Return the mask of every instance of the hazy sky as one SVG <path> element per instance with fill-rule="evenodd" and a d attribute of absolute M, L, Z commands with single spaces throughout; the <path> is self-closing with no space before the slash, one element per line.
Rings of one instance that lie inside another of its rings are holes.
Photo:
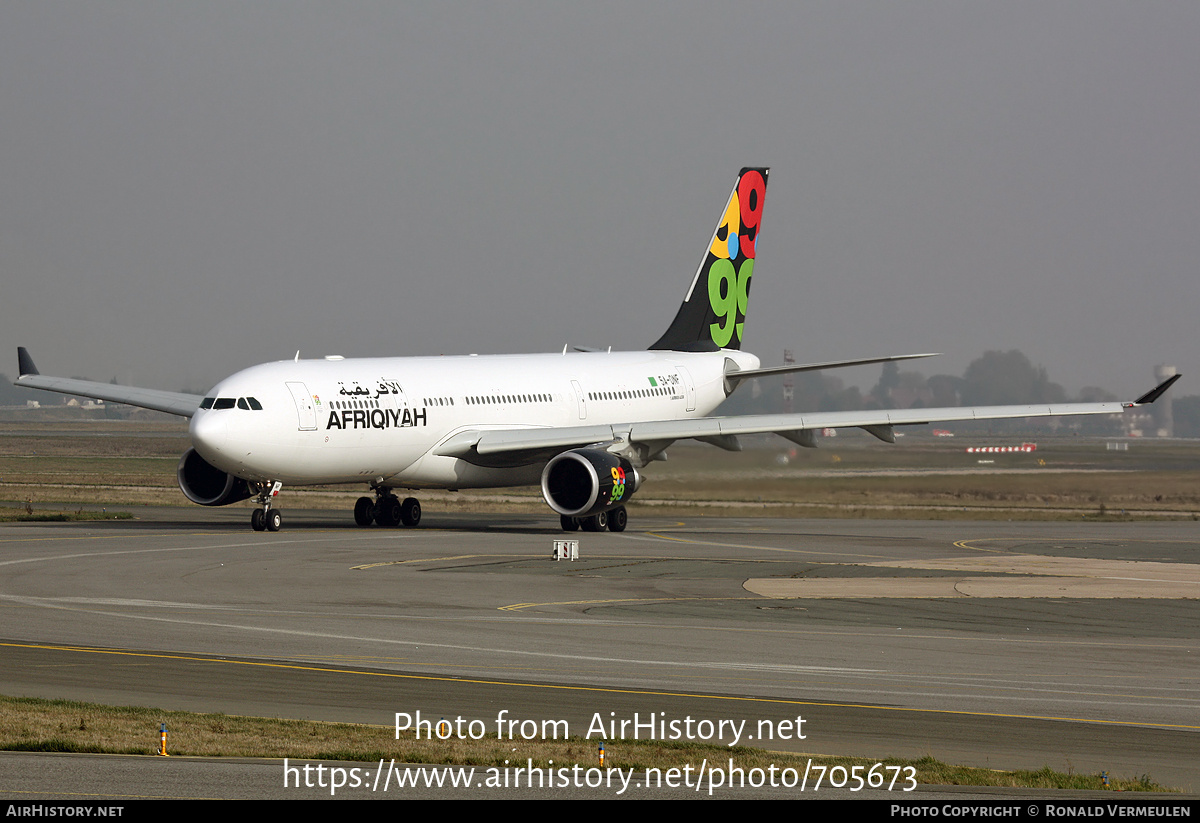
<path fill-rule="evenodd" d="M 1170 362 L 1187 375 L 1179 394 L 1200 393 L 1200 4 L 1193 2 L 566 3 L 0 2 L 0 371 L 16 373 L 16 345 L 27 345 L 44 373 L 202 391 L 227 374 L 256 362 L 328 354 L 355 356 L 559 350 L 564 343 L 642 349 L 660 335 L 683 297 L 740 166 L 772 166 L 744 345 L 770 366 L 788 346 L 804 361 L 922 351 L 947 352 L 922 370 L 956 374 L 986 350 L 1019 348 L 1071 391 L 1097 384 L 1127 395 L 1150 388 L 1154 363 Z M 880 370 L 872 367 L 838 375 L 868 388 Z"/>

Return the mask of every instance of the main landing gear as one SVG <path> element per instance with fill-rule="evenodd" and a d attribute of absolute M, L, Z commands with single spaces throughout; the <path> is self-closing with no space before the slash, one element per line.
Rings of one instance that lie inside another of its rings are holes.
<path fill-rule="evenodd" d="M 382 527 L 394 528 L 399 526 L 416 527 L 421 520 L 421 506 L 417 499 L 410 497 L 401 501 L 388 487 L 376 487 L 376 500 L 365 496 L 358 499 L 354 510 L 355 522 L 360 526 L 369 526 L 373 521 Z"/>
<path fill-rule="evenodd" d="M 560 515 L 560 523 L 563 531 L 572 532 L 581 529 L 588 532 L 599 532 L 607 529 L 613 532 L 623 532 L 627 525 L 627 512 L 625 506 L 620 506 L 609 511 L 583 518 Z"/>
<path fill-rule="evenodd" d="M 269 531 L 276 532 L 281 529 L 281 512 L 270 504 L 278 494 L 282 486 L 281 481 L 276 481 L 269 486 L 264 486 L 262 491 L 254 498 L 254 502 L 260 504 L 262 508 L 257 508 L 252 512 L 251 521 L 252 528 L 256 531 Z"/>

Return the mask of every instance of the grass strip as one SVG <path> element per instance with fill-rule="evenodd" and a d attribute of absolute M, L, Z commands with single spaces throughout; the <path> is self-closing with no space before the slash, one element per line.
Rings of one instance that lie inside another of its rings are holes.
<path fill-rule="evenodd" d="M 0 696 L 0 750 L 158 755 L 161 723 L 167 724 L 167 753 L 176 756 L 286 758 L 290 759 L 376 762 L 380 760 L 419 764 L 501 767 L 531 763 L 539 768 L 598 765 L 598 741 L 581 739 L 514 741 L 487 736 L 477 740 L 417 740 L 407 731 L 397 739 L 393 728 L 369 725 L 193 713 L 145 707 L 114 707 L 76 701 Z M 741 769 L 794 769 L 803 774 L 810 759 L 829 773 L 838 767 L 864 775 L 879 762 L 885 767 L 913 768 L 918 784 L 1085 790 L 1173 791 L 1155 783 L 1148 775 L 1132 778 L 1112 778 L 1106 788 L 1097 774 L 1063 774 L 1047 767 L 1036 771 L 1004 771 L 949 765 L 932 758 L 881 760 L 776 752 L 747 747 L 653 741 L 605 740 L 605 767 L 637 770 L 694 767 L 705 761 L 716 768 L 732 762 Z"/>
<path fill-rule="evenodd" d="M 115 512 L 78 510 L 74 511 L 46 511 L 28 512 L 17 509 L 8 509 L 0 508 L 0 522 L 60 522 L 93 521 L 129 520 L 134 518 L 130 512 L 120 511 Z"/>

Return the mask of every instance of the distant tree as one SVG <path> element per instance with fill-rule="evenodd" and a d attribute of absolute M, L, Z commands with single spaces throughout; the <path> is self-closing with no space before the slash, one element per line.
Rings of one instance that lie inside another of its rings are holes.
<path fill-rule="evenodd" d="M 1115 395 L 1099 387 L 1092 386 L 1088 386 L 1081 389 L 1078 402 L 1110 402 L 1117 401 L 1119 398 Z"/>
<path fill-rule="evenodd" d="M 826 396 L 820 406 L 819 411 L 835 411 L 856 410 L 871 407 L 871 403 L 865 401 L 858 386 L 852 386 Z"/>
<path fill-rule="evenodd" d="M 1174 426 L 1174 434 L 1178 437 L 1200 437 L 1200 396 L 1192 395 L 1173 399 L 1172 411 Z"/>
<path fill-rule="evenodd" d="M 918 372 L 912 371 L 898 373 L 897 384 L 891 391 L 892 404 L 894 408 L 915 408 L 926 407 L 930 405 L 929 401 L 932 396 L 925 376 Z"/>
<path fill-rule="evenodd" d="M 962 402 L 970 406 L 1065 402 L 1066 394 L 1060 385 L 1050 381 L 1044 367 L 1034 367 L 1026 356 L 1017 349 L 1007 352 L 989 351 L 971 363 L 964 374 L 961 389 Z"/>
<path fill-rule="evenodd" d="M 820 372 L 802 372 L 793 376 L 794 388 L 793 407 L 796 412 L 815 411 L 821 409 L 830 395 L 843 391 L 843 382 L 837 377 L 825 375 Z"/>
<path fill-rule="evenodd" d="M 870 395 L 875 401 L 878 408 L 894 408 L 892 391 L 900 385 L 899 368 L 896 362 L 891 361 L 883 363 L 880 379 L 874 388 L 870 391 Z"/>
<path fill-rule="evenodd" d="M 930 394 L 929 407 L 952 407 L 961 405 L 961 399 L 960 392 L 963 381 L 961 377 L 949 375 L 934 375 L 928 379 L 927 384 Z"/>

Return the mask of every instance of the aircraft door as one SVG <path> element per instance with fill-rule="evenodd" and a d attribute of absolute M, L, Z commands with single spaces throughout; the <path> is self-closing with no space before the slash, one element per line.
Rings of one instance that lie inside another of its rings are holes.
<path fill-rule="evenodd" d="M 571 382 L 577 400 L 578 418 L 581 420 L 586 420 L 586 408 L 585 395 L 579 382 L 573 379 Z"/>
<path fill-rule="evenodd" d="M 686 411 L 690 412 L 696 410 L 696 391 L 694 382 L 689 372 L 683 366 L 679 365 L 677 369 L 684 387 L 686 402 Z"/>
<path fill-rule="evenodd" d="M 390 397 L 386 402 L 396 409 L 401 409 L 409 407 L 409 403 L 407 397 L 399 383 L 392 381 L 385 382 L 380 381 L 380 392 L 384 388 L 390 388 Z"/>
<path fill-rule="evenodd" d="M 298 430 L 303 431 L 313 431 L 317 429 L 316 414 L 312 396 L 303 382 L 287 382 L 286 384 L 294 400 L 298 416 Z"/>

